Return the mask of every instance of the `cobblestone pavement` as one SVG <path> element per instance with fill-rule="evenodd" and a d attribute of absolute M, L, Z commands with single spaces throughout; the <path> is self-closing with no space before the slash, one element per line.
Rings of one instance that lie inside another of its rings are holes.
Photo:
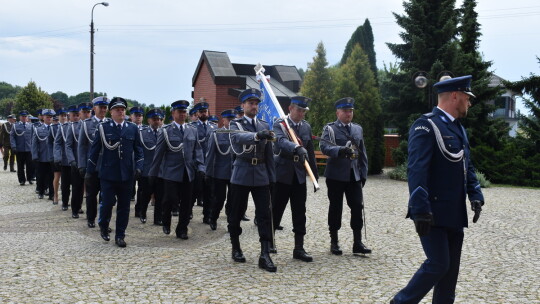
<path fill-rule="evenodd" d="M 370 177 L 364 191 L 367 216 L 367 245 L 374 250 L 369 257 L 352 256 L 352 232 L 348 226 L 350 215 L 345 206 L 340 236 L 344 256 L 334 256 L 329 253 L 329 238 L 327 230 L 327 204 L 325 181 L 321 179 L 321 191 L 308 194 L 308 223 L 305 249 L 315 257 L 313 264 L 292 260 L 293 239 L 290 209 L 286 211 L 283 222 L 285 229 L 276 233 L 278 253 L 272 257 L 278 268 L 278 273 L 269 273 L 257 268 L 259 248 L 257 231 L 252 222 L 243 222 L 244 233 L 240 239 L 247 259 L 245 264 L 234 263 L 230 257 L 230 245 L 224 219 L 220 217 L 217 232 L 202 224 L 201 207 L 194 207 L 195 217 L 190 225 L 189 240 L 181 240 L 161 232 L 161 227 L 141 223 L 131 215 L 126 238 L 128 248 L 118 248 L 111 242 L 102 242 L 97 228 L 87 228 L 84 214 L 80 219 L 72 219 L 69 211 L 64 212 L 50 201 L 37 199 L 33 186 L 18 186 L 16 174 L 0 171 L 0 303 L 7 303 L 229 303 L 385 303 L 406 284 L 423 260 L 424 256 L 412 222 L 404 218 L 408 196 L 406 183 L 391 180 L 383 176 Z M 540 303 L 540 245 L 539 230 L 540 190 L 509 188 L 490 188 L 484 190 L 486 205 L 479 221 L 466 230 L 461 270 L 457 288 L 457 303 Z M 250 201 L 248 216 L 253 217 L 253 205 Z M 430 303 L 430 293 L 422 303 Z"/>

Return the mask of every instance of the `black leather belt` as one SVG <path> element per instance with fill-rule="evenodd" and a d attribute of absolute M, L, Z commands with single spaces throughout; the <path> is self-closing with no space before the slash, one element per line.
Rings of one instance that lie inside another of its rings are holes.
<path fill-rule="evenodd" d="M 237 160 L 238 159 L 241 161 L 249 163 L 252 165 L 256 165 L 265 164 L 266 160 L 263 158 L 253 158 L 237 156 Z"/>
<path fill-rule="evenodd" d="M 298 155 L 290 154 L 280 154 L 279 156 L 285 159 L 289 160 L 293 160 L 295 162 L 299 162 L 300 158 Z"/>

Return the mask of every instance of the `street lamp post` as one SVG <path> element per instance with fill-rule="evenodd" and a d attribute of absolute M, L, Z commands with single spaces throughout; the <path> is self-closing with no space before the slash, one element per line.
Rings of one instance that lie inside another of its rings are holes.
<path fill-rule="evenodd" d="M 90 26 L 91 30 L 90 31 L 91 35 L 90 50 L 90 101 L 92 101 L 94 97 L 94 33 L 94 29 L 93 16 L 94 8 L 98 5 L 108 6 L 110 4 L 107 2 L 99 2 L 101 3 L 97 3 L 92 7 L 91 16 L 91 22 Z"/>
<path fill-rule="evenodd" d="M 419 71 L 413 74 L 413 79 L 414 83 L 417 88 L 422 89 L 429 85 L 428 90 L 428 110 L 432 112 L 433 105 L 432 86 L 428 84 L 430 81 L 428 72 L 423 71 Z M 449 79 L 453 77 L 453 73 L 445 70 L 438 73 L 436 80 L 437 82 Z"/>

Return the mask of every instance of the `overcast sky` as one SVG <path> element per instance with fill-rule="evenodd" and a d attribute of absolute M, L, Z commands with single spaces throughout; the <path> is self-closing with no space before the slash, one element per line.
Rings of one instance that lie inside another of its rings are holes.
<path fill-rule="evenodd" d="M 373 27 L 378 67 L 395 60 L 385 42 L 400 42 L 399 33 L 402 29 L 396 25 L 392 12 L 403 13 L 402 1 L 396 0 L 361 1 L 357 0 L 264 1 L 226 0 L 151 0 L 110 0 L 108 8 L 99 4 L 94 10 L 95 36 L 95 91 L 137 100 L 147 104 L 168 104 L 179 99 L 191 99 L 192 77 L 203 50 L 226 51 L 233 63 L 252 63 L 292 65 L 305 69 L 314 56 L 317 43 L 322 40 L 326 48 L 328 61 L 333 65 L 340 60 L 345 46 L 353 31 L 368 17 Z M 73 95 L 89 90 L 90 42 L 89 28 L 92 6 L 98 1 L 78 0 L 0 0 L 0 81 L 22 86 L 33 80 L 44 90 L 50 93 L 61 91 Z M 540 70 L 536 58 L 540 51 L 540 2 L 532 0 L 480 0 L 477 9 L 482 27 L 481 50 L 487 60 L 492 60 L 495 73 L 508 80 L 516 80 Z"/>

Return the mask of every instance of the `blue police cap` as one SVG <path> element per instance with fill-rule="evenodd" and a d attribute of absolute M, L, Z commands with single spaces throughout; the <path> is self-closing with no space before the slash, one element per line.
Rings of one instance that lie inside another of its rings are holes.
<path fill-rule="evenodd" d="M 22 110 L 19 112 L 19 116 L 28 116 L 29 114 L 30 113 L 26 110 Z"/>
<path fill-rule="evenodd" d="M 43 109 L 41 113 L 41 115 L 48 116 L 55 116 L 56 114 L 56 112 L 54 110 L 50 109 Z"/>
<path fill-rule="evenodd" d="M 72 105 L 68 107 L 67 112 L 78 112 L 79 110 L 79 109 L 76 105 Z"/>
<path fill-rule="evenodd" d="M 226 118 L 235 118 L 237 113 L 235 110 L 236 109 L 230 109 L 226 110 L 222 112 L 221 113 L 221 117 Z"/>
<path fill-rule="evenodd" d="M 38 122 L 39 120 L 39 118 L 37 117 L 31 116 L 28 118 L 32 121 L 30 122 Z"/>
<path fill-rule="evenodd" d="M 297 106 L 306 110 L 309 110 L 308 103 L 312 102 L 311 101 L 311 99 L 303 96 L 295 96 L 291 98 L 291 104 L 295 104 Z"/>
<path fill-rule="evenodd" d="M 92 102 L 93 106 L 102 105 L 103 105 L 107 106 L 109 103 L 109 99 L 105 96 L 101 96 L 93 99 Z"/>
<path fill-rule="evenodd" d="M 124 99 L 120 97 L 114 97 L 110 102 L 108 105 L 108 108 L 109 110 L 120 107 L 125 109 L 126 107 L 127 109 L 127 101 Z"/>
<path fill-rule="evenodd" d="M 83 102 L 85 103 L 80 103 L 78 106 L 79 111 L 81 110 L 85 110 L 89 111 L 92 110 L 93 104 L 89 102 Z"/>
<path fill-rule="evenodd" d="M 460 91 L 470 96 L 475 97 L 471 90 L 471 86 L 472 76 L 468 75 L 464 76 L 452 78 L 435 83 L 433 86 L 437 90 L 437 94 L 447 92 Z"/>
<path fill-rule="evenodd" d="M 152 118 L 157 117 L 161 119 L 165 118 L 164 117 L 164 114 L 162 110 L 158 108 L 154 108 L 156 109 L 152 109 L 147 112 L 146 115 L 147 118 Z"/>
<path fill-rule="evenodd" d="M 129 112 L 131 113 L 129 114 L 133 114 L 138 113 L 143 114 L 144 112 L 144 111 L 142 107 L 136 107 L 138 106 L 130 108 Z"/>
<path fill-rule="evenodd" d="M 53 116 L 53 121 L 58 121 L 59 119 L 57 115 Z"/>
<path fill-rule="evenodd" d="M 208 118 L 208 120 L 214 122 L 218 122 L 219 120 L 219 118 L 215 115 L 210 115 Z"/>
<path fill-rule="evenodd" d="M 238 106 L 234 109 L 236 112 L 237 113 L 244 113 L 244 110 L 241 105 L 239 106 Z"/>
<path fill-rule="evenodd" d="M 177 101 L 176 101 L 171 104 L 171 108 L 174 110 L 175 109 L 186 110 L 188 108 L 189 104 L 190 103 L 186 100 L 179 100 Z"/>
<path fill-rule="evenodd" d="M 239 96 L 239 101 L 242 103 L 249 99 L 256 99 L 260 102 L 262 94 L 261 91 L 255 88 L 251 88 L 243 91 Z"/>
<path fill-rule="evenodd" d="M 189 114 L 190 116 L 196 113 L 197 111 L 197 110 L 194 106 L 189 112 Z"/>
<path fill-rule="evenodd" d="M 67 112 L 68 111 L 64 108 L 60 108 L 56 111 L 57 115 L 66 114 Z"/>
<path fill-rule="evenodd" d="M 36 115 L 42 115 L 43 109 L 38 109 L 36 113 L 38 114 Z"/>
<path fill-rule="evenodd" d="M 335 102 L 335 108 L 338 109 L 354 109 L 354 99 L 351 97 L 346 97 L 340 99 Z"/>
<path fill-rule="evenodd" d="M 209 108 L 209 104 L 208 103 L 203 101 L 204 102 L 201 102 L 197 103 L 194 107 L 197 111 L 204 110 L 205 110 Z"/>

